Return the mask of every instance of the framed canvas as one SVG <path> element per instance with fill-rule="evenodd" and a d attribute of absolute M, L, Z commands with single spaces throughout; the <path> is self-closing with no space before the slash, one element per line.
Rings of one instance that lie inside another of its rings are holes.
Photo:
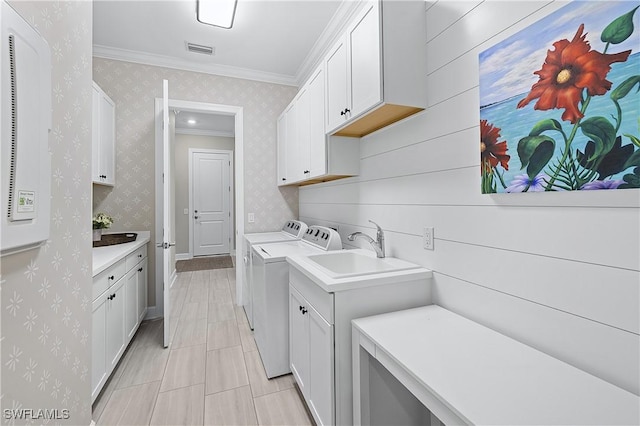
<path fill-rule="evenodd" d="M 640 188 L 640 41 L 638 1 L 574 1 L 521 31 L 480 53 L 480 117 L 481 193 L 498 193 Z"/>

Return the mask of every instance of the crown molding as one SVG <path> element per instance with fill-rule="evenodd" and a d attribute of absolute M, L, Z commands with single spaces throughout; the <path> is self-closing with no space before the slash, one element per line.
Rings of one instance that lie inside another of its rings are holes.
<path fill-rule="evenodd" d="M 345 32 L 348 25 L 353 19 L 357 12 L 361 10 L 364 4 L 368 0 L 347 0 L 342 2 L 314 45 L 301 64 L 296 74 L 297 87 L 301 87 L 304 83 L 318 66 L 331 47 L 337 42 L 339 36 Z"/>
<path fill-rule="evenodd" d="M 216 64 L 201 64 L 177 58 L 136 51 L 108 47 L 93 44 L 93 56 L 108 59 L 124 61 L 142 64 L 203 73 L 264 82 L 298 87 L 297 79 L 293 76 L 264 72 L 237 67 L 228 66 Z"/>

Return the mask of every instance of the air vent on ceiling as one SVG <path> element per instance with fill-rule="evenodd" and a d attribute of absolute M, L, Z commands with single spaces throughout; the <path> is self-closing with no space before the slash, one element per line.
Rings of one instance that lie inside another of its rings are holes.
<path fill-rule="evenodd" d="M 195 53 L 205 54 L 210 55 L 214 55 L 215 51 L 214 47 L 208 46 L 200 45 L 193 43 L 185 42 L 188 51 Z"/>

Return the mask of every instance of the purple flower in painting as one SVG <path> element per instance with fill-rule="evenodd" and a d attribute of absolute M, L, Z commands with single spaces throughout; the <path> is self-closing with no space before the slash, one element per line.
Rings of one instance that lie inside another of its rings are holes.
<path fill-rule="evenodd" d="M 544 186 L 550 178 L 546 175 L 542 173 L 537 175 L 532 179 L 526 174 L 516 175 L 508 187 L 505 190 L 505 192 L 523 192 L 526 188 L 527 192 L 541 192 L 545 190 Z"/>
<path fill-rule="evenodd" d="M 617 189 L 619 185 L 625 182 L 622 180 L 609 180 L 603 181 L 597 180 L 595 181 L 584 184 L 581 188 L 583 190 L 588 190 L 611 189 Z"/>

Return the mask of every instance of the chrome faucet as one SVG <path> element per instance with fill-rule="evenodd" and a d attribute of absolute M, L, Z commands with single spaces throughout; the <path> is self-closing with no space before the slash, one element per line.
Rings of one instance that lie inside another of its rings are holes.
<path fill-rule="evenodd" d="M 369 222 L 374 224 L 377 228 L 376 240 L 374 240 L 369 236 L 361 232 L 356 232 L 348 235 L 347 239 L 350 241 L 355 241 L 359 237 L 360 237 L 368 241 L 372 246 L 375 251 L 378 258 L 385 258 L 384 233 L 381 227 L 373 221 L 369 220 Z"/>

